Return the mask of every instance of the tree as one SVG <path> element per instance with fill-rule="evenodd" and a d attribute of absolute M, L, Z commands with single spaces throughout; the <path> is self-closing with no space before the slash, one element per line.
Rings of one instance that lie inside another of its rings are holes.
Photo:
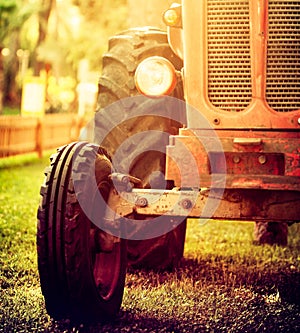
<path fill-rule="evenodd" d="M 10 43 L 15 46 L 9 60 L 12 65 L 8 66 L 7 82 L 11 82 L 10 92 L 15 81 L 17 59 L 15 53 L 20 44 L 20 33 L 26 21 L 35 16 L 36 40 L 31 44 L 31 64 L 37 76 L 46 62 L 58 68 L 56 75 L 75 75 L 79 61 L 84 58 L 88 59 L 92 70 L 100 70 L 102 54 L 106 51 L 108 38 L 129 26 L 143 26 L 148 25 L 162 27 L 161 14 L 166 9 L 172 1 L 168 0 L 94 0 L 65 0 L 58 3 L 54 0 L 0 0 L 0 48 Z M 3 64 L 0 58 L 0 100 L 3 90 Z M 52 15 L 57 19 L 51 22 L 55 27 L 49 30 L 49 21 Z M 72 14 L 74 9 L 79 11 L 79 20 Z M 74 22 L 77 27 L 74 31 Z"/>
<path fill-rule="evenodd" d="M 11 89 L 4 89 L 4 70 L 2 50 L 9 43 L 12 47 L 8 61 L 11 64 L 17 64 L 16 54 L 16 50 L 19 44 L 19 34 L 22 27 L 25 22 L 34 14 L 39 11 L 39 4 L 30 2 L 28 3 L 21 0 L 0 0 L 0 113 L 2 113 L 3 105 L 3 92 Z M 6 74 L 8 84 L 9 82 L 15 82 L 16 70 L 16 65 L 12 66 L 7 66 L 9 74 Z"/>
<path fill-rule="evenodd" d="M 162 16 L 163 12 L 169 8 L 170 4 L 175 1 L 165 0 L 150 0 L 152 1 L 146 0 L 128 0 L 129 14 L 129 26 L 132 27 L 148 26 L 152 26 L 164 29 L 166 28 L 162 20 Z"/>
<path fill-rule="evenodd" d="M 81 14 L 84 18 L 81 27 L 78 37 L 79 37 L 77 48 L 73 48 L 72 51 L 76 52 L 76 58 L 79 60 L 83 58 L 89 59 L 92 68 L 96 69 L 100 69 L 102 55 L 107 49 L 107 45 L 109 37 L 123 30 L 128 28 L 128 24 L 127 19 L 128 15 L 127 0 L 113 0 L 115 1 L 107 0 L 77 0 L 77 4 Z"/>
<path fill-rule="evenodd" d="M 101 62 L 102 54 L 106 51 L 107 47 L 108 38 L 118 32 L 127 28 L 127 22 L 128 12 L 126 0 L 96 0 L 66 0 L 56 4 L 52 9 L 52 25 L 45 40 L 38 48 L 37 55 L 39 59 L 51 64 L 55 76 L 66 75 L 76 76 L 78 65 L 81 59 L 88 59 L 90 64 L 90 69 L 99 71 L 101 67 Z"/>
<path fill-rule="evenodd" d="M 3 56 L 2 51 L 4 47 L 4 40 L 7 36 L 10 30 L 11 30 L 10 17 L 12 17 L 17 7 L 16 1 L 14 0 L 0 0 L 0 115 L 2 112 L 3 106 L 3 102 L 4 80 L 4 75 Z"/>
<path fill-rule="evenodd" d="M 39 11 L 38 20 L 38 34 L 37 47 L 42 44 L 45 40 L 47 35 L 48 23 L 51 11 L 53 7 L 56 3 L 56 0 L 42 0 L 42 10 Z M 35 48 L 34 57 L 34 62 L 33 66 L 35 75 L 39 75 L 40 72 L 43 68 L 43 64 L 40 60 L 39 62 L 37 55 L 36 50 Z"/>

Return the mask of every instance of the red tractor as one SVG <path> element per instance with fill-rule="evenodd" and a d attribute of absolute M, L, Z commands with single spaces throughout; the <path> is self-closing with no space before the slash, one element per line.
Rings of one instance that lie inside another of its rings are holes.
<path fill-rule="evenodd" d="M 270 0 L 204 1 L 184 0 L 174 4 L 164 12 L 163 19 L 167 27 L 167 32 L 152 28 L 131 29 L 109 39 L 109 49 L 103 58 L 103 69 L 99 84 L 98 108 L 94 120 L 94 133 L 91 142 L 76 142 L 62 147 L 52 156 L 41 191 L 42 197 L 38 212 L 38 261 L 41 284 L 48 312 L 52 317 L 88 320 L 114 317 L 121 305 L 127 265 L 162 269 L 175 267 L 183 255 L 187 218 L 251 221 L 255 221 L 257 242 L 286 245 L 288 225 L 299 221 L 300 203 L 300 8 L 299 2 Z"/>

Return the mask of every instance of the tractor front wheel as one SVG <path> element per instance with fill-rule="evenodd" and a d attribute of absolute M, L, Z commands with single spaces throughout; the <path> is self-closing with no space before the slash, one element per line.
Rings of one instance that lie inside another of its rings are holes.
<path fill-rule="evenodd" d="M 115 316 L 121 305 L 124 287 L 126 271 L 126 244 L 124 240 L 99 229 L 86 215 L 79 202 L 79 197 L 86 196 L 91 203 L 90 207 L 104 217 L 105 204 L 98 204 L 95 208 L 94 196 L 89 189 L 90 170 L 94 170 L 96 183 L 104 203 L 107 199 L 110 188 L 109 174 L 111 173 L 111 163 L 104 150 L 94 145 L 83 143 L 73 143 L 59 149 L 57 153 L 51 157 L 51 165 L 46 170 L 44 183 L 41 189 L 41 203 L 38 210 L 38 223 L 37 240 L 38 262 L 41 286 L 49 315 L 55 319 L 68 318 L 81 321 L 106 319 Z"/>

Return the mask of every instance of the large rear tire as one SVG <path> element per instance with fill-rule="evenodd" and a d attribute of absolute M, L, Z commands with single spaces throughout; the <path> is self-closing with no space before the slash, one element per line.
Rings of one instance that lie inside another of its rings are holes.
<path fill-rule="evenodd" d="M 101 131 L 105 131 L 106 119 L 102 119 L 101 115 L 106 107 L 121 99 L 139 94 L 134 83 L 134 74 L 137 67 L 142 60 L 150 56 L 162 56 L 171 61 L 177 70 L 181 70 L 182 62 L 173 52 L 168 43 L 166 33 L 156 29 L 148 28 L 141 30 L 135 29 L 127 31 L 110 39 L 108 52 L 104 55 L 102 75 L 99 81 L 98 115 L 96 116 L 95 137 L 102 137 Z M 128 260 L 129 266 L 162 269 L 175 267 L 183 256 L 186 228 L 186 219 L 180 225 L 163 236 L 150 239 L 128 241 Z M 177 134 L 182 124 L 165 117 L 147 116 L 126 120 L 126 111 L 130 115 L 130 106 L 124 113 L 124 120 L 122 124 L 118 124 L 101 143 L 108 151 L 112 157 L 120 145 L 130 137 L 140 132 L 155 130 L 171 134 Z M 165 154 L 157 151 L 151 150 L 151 146 L 155 146 L 155 140 L 162 140 L 156 135 L 143 142 L 145 153 L 134 159 L 129 170 L 130 174 L 142 180 L 144 188 L 149 186 L 151 176 L 156 172 L 165 173 Z M 182 83 L 178 82 L 172 97 L 183 99 Z M 154 99 L 149 105 L 161 103 Z M 162 145 L 168 146 L 167 137 Z M 129 157 L 124 154 L 122 159 L 124 160 Z"/>
<path fill-rule="evenodd" d="M 99 191 L 105 201 L 110 190 L 110 183 L 108 177 L 111 171 L 111 163 L 104 150 L 92 145 L 84 143 L 73 143 L 59 149 L 57 153 L 51 157 L 51 165 L 46 170 L 44 183 L 41 189 L 41 203 L 38 210 L 37 248 L 38 254 L 38 265 L 42 290 L 49 315 L 55 319 L 68 318 L 78 321 L 85 321 L 106 319 L 115 316 L 121 305 L 125 281 L 127 256 L 126 249 L 126 242 L 119 238 L 109 235 L 95 226 L 84 213 L 78 200 L 80 196 L 90 196 L 88 180 L 91 165 L 94 163 L 95 176 Z M 104 216 L 104 205 L 96 208 Z M 76 172 L 76 192 L 74 188 L 74 181 L 72 176 Z M 90 207 L 95 206 L 92 201 Z"/>
<path fill-rule="evenodd" d="M 284 222 L 255 222 L 254 233 L 254 242 L 259 245 L 273 245 L 286 246 L 288 243 L 288 224 Z"/>

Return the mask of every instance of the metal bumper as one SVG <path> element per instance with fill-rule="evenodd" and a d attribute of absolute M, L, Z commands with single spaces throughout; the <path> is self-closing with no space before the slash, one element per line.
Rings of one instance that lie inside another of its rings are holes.
<path fill-rule="evenodd" d="M 170 190 L 156 190 L 134 189 L 130 192 L 118 192 L 114 189 L 110 194 L 108 205 L 114 213 L 116 218 L 125 217 L 133 213 L 145 216 L 159 216 L 163 215 L 172 216 L 178 216 L 207 219 L 220 219 L 250 221 L 271 221 L 298 222 L 300 219 L 300 191 L 279 191 L 257 190 L 219 190 L 215 189 L 211 190 L 206 189 L 198 190 L 180 190 L 176 189 Z"/>

